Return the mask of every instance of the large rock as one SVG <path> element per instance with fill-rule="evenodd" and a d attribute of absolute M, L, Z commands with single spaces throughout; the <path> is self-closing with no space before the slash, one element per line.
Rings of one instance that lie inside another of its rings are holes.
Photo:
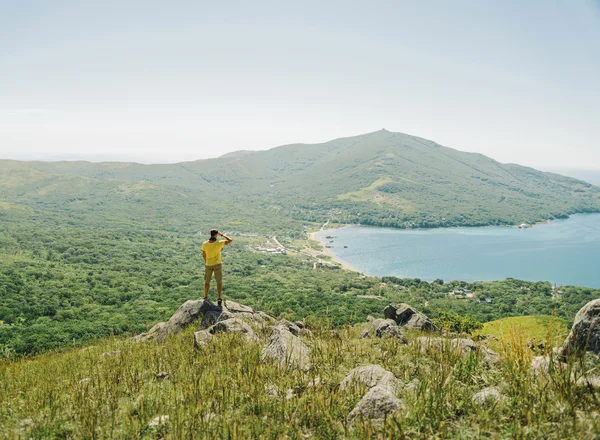
<path fill-rule="evenodd" d="M 421 313 L 414 308 L 407 304 L 401 303 L 403 304 L 389 304 L 384 310 L 384 315 L 386 319 L 392 319 L 400 326 L 405 326 L 414 328 L 425 331 L 435 331 L 436 327 L 427 316 Z"/>
<path fill-rule="evenodd" d="M 458 352 L 463 356 L 467 356 L 472 353 L 476 353 L 480 355 L 482 362 L 488 366 L 492 366 L 499 362 L 501 359 L 500 355 L 487 347 L 483 345 L 476 344 L 472 339 L 466 338 L 458 338 L 450 339 L 438 337 L 420 337 L 415 340 L 415 344 L 419 346 L 422 352 L 434 350 L 438 351 L 451 350 Z"/>
<path fill-rule="evenodd" d="M 214 304 L 207 300 L 188 300 L 177 309 L 177 310 L 166 323 L 158 323 L 147 332 L 137 336 L 134 340 L 139 341 L 144 341 L 154 339 L 160 343 L 168 336 L 183 330 L 204 314 L 208 312 L 221 312 L 222 308 Z"/>
<path fill-rule="evenodd" d="M 224 300 L 226 301 L 223 301 L 223 308 L 228 311 L 234 314 L 243 313 L 254 314 L 254 310 L 251 307 L 243 305 L 233 301 L 228 300 Z"/>
<path fill-rule="evenodd" d="M 200 325 L 200 329 L 206 329 L 221 321 L 229 319 L 234 318 L 235 315 L 227 310 L 223 310 L 219 312 L 217 311 L 209 311 L 204 314 L 201 321 Z"/>
<path fill-rule="evenodd" d="M 309 360 L 310 352 L 309 347 L 297 336 L 291 333 L 289 329 L 284 325 L 276 325 L 273 329 L 267 343 L 263 349 L 262 354 L 263 361 L 269 359 L 274 361 L 283 367 L 288 366 L 292 366 L 307 370 L 310 366 Z"/>
<path fill-rule="evenodd" d="M 381 386 L 375 386 L 369 390 L 350 413 L 347 418 L 348 422 L 351 423 L 356 419 L 369 419 L 377 423 L 381 423 L 388 416 L 398 411 L 403 408 L 403 404 L 393 393 L 389 387 Z"/>
<path fill-rule="evenodd" d="M 206 330 L 200 330 L 202 331 L 195 332 L 194 335 L 194 348 L 198 350 L 200 348 L 208 345 L 212 342 L 213 338 L 213 334 L 210 333 Z"/>
<path fill-rule="evenodd" d="M 251 327 L 240 319 L 235 318 L 231 318 L 226 320 L 218 322 L 206 330 L 213 335 L 220 332 L 233 333 L 239 333 L 243 335 L 247 340 L 257 341 L 258 339 Z"/>
<path fill-rule="evenodd" d="M 353 384 L 359 384 L 367 387 L 368 388 L 372 388 L 376 386 L 382 386 L 394 388 L 398 382 L 393 373 L 378 365 L 371 364 L 355 368 L 348 373 L 342 381 L 340 386 L 342 390 L 346 389 Z"/>
<path fill-rule="evenodd" d="M 563 356 L 567 356 L 573 355 L 582 356 L 587 350 L 596 354 L 600 354 L 600 299 L 596 299 L 585 305 L 576 315 L 573 326 L 563 346 Z"/>
<path fill-rule="evenodd" d="M 497 403 L 501 401 L 502 395 L 498 389 L 494 387 L 488 387 L 476 393 L 472 396 L 472 402 L 478 405 L 483 405 L 493 403 Z"/>
<path fill-rule="evenodd" d="M 369 328 L 362 333 L 361 338 L 370 338 L 374 337 L 383 338 L 393 338 L 397 339 L 404 344 L 409 343 L 404 333 L 394 320 L 390 319 L 377 319 L 370 322 Z"/>

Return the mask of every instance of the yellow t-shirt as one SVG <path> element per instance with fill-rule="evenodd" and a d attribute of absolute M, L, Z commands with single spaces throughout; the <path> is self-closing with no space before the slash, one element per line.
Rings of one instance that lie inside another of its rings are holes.
<path fill-rule="evenodd" d="M 222 264 L 221 254 L 221 250 L 225 245 L 226 241 L 216 241 L 211 243 L 210 241 L 205 241 L 202 246 L 202 251 L 204 251 L 206 255 L 206 259 L 205 266 L 212 266 Z"/>

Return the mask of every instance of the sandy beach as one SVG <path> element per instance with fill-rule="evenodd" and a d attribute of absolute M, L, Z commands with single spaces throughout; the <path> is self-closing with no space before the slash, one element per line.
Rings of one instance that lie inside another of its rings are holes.
<path fill-rule="evenodd" d="M 326 246 L 325 242 L 317 238 L 317 234 L 323 232 L 331 231 L 335 231 L 352 226 L 350 225 L 346 225 L 339 228 L 322 229 L 318 231 L 308 233 L 309 240 L 316 241 L 320 243 L 322 247 L 320 253 L 324 254 L 328 256 L 338 265 L 344 269 L 353 272 L 362 273 L 362 272 L 335 257 Z"/>

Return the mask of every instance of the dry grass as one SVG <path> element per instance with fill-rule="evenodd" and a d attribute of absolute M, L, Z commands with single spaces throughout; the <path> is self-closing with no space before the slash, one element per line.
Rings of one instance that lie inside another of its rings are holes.
<path fill-rule="evenodd" d="M 41 355 L 33 358 L 0 361 L 0 438 L 7 438 L 274 438 L 419 438 L 598 438 L 600 434 L 598 418 L 600 407 L 595 389 L 576 387 L 573 361 L 564 369 L 557 369 L 548 376 L 532 376 L 529 369 L 532 354 L 519 334 L 502 349 L 503 362 L 492 368 L 486 367 L 477 355 L 462 356 L 449 346 L 439 351 L 423 353 L 414 345 L 401 345 L 393 340 L 359 340 L 360 329 L 323 329 L 314 329 L 314 337 L 310 339 L 314 367 L 311 371 L 283 370 L 261 360 L 261 348 L 268 334 L 262 332 L 260 344 L 246 343 L 238 335 L 224 334 L 216 336 L 213 344 L 198 352 L 192 348 L 192 328 L 173 337 L 163 344 L 141 344 L 122 339 L 112 339 L 81 349 Z M 364 393 L 364 389 L 339 390 L 340 381 L 351 368 L 369 363 L 379 364 L 393 372 L 405 384 L 413 384 L 397 393 L 407 408 L 379 428 L 366 421 L 349 427 L 345 418 Z M 478 407 L 472 401 L 472 394 L 488 386 L 497 386 L 506 398 L 499 403 Z M 149 421 L 166 414 L 169 421 L 162 427 L 148 427 Z M 169 379 L 159 380 L 155 374 L 165 371 Z M 101 353 L 118 351 L 115 355 L 102 357 Z M 315 378 L 321 378 L 321 385 L 312 386 Z"/>

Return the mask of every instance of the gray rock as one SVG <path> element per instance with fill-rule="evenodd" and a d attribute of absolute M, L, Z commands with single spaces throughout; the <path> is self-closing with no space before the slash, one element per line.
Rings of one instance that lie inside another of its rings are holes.
<path fill-rule="evenodd" d="M 582 356 L 586 351 L 590 351 L 596 354 L 600 354 L 600 299 L 596 299 L 585 305 L 576 315 L 573 326 L 563 346 L 563 354 L 565 357 L 571 355 Z"/>
<path fill-rule="evenodd" d="M 576 384 L 579 386 L 584 387 L 596 389 L 600 389 L 600 376 L 592 376 L 590 377 L 581 377 L 577 380 Z"/>
<path fill-rule="evenodd" d="M 278 363 L 281 367 L 292 366 L 307 370 L 310 366 L 309 359 L 310 349 L 299 337 L 290 332 L 288 328 L 284 325 L 277 325 L 272 331 L 267 343 L 263 349 L 262 354 L 263 360 L 272 360 Z"/>
<path fill-rule="evenodd" d="M 254 314 L 256 315 L 263 319 L 264 322 L 269 325 L 277 325 L 277 320 L 271 316 L 261 311 L 258 312 Z"/>
<path fill-rule="evenodd" d="M 218 322 L 233 318 L 235 315 L 227 310 L 223 310 L 219 312 L 217 311 L 209 311 L 204 314 L 201 321 L 200 325 L 200 329 L 206 329 L 210 327 Z"/>
<path fill-rule="evenodd" d="M 494 387 L 488 387 L 476 393 L 472 396 L 472 400 L 474 404 L 481 405 L 491 403 L 495 403 L 499 402 L 502 398 L 500 391 Z"/>
<path fill-rule="evenodd" d="M 85 378 L 81 379 L 78 383 L 80 385 L 84 385 L 90 383 L 91 383 L 91 378 Z"/>
<path fill-rule="evenodd" d="M 372 319 L 371 321 L 370 319 L 367 329 L 365 329 L 361 335 L 361 338 L 365 339 L 366 338 L 371 338 L 375 336 L 377 328 L 384 320 L 382 319 Z"/>
<path fill-rule="evenodd" d="M 156 428 L 161 426 L 166 425 L 169 420 L 169 416 L 167 415 L 163 415 L 155 418 L 151 421 L 149 422 L 148 426 Z"/>
<path fill-rule="evenodd" d="M 218 322 L 206 330 L 213 335 L 220 332 L 235 333 L 239 333 L 243 335 L 247 340 L 257 341 L 258 339 L 251 327 L 246 323 L 240 319 L 235 318 L 231 318 L 226 320 Z"/>
<path fill-rule="evenodd" d="M 390 388 L 383 386 L 375 386 L 369 390 L 350 413 L 347 418 L 348 422 L 351 423 L 356 419 L 369 419 L 380 423 L 388 416 L 402 409 L 403 405 L 401 401 L 395 397 Z"/>
<path fill-rule="evenodd" d="M 437 330 L 435 326 L 427 316 L 419 312 L 414 308 L 407 304 L 401 303 L 403 304 L 389 304 L 384 310 L 384 315 L 386 319 L 392 319 L 400 326 L 405 326 L 414 328 L 425 331 L 433 331 Z"/>
<path fill-rule="evenodd" d="M 489 366 L 492 366 L 496 364 L 501 361 L 501 356 L 496 352 L 483 345 L 478 345 L 478 349 L 485 364 Z"/>
<path fill-rule="evenodd" d="M 177 309 L 177 310 L 166 323 L 160 323 L 154 326 L 151 330 L 144 334 L 138 336 L 135 340 L 138 341 L 156 340 L 158 342 L 162 342 L 171 334 L 178 333 L 186 328 L 201 316 L 208 312 L 221 312 L 222 308 L 208 300 L 188 300 Z"/>
<path fill-rule="evenodd" d="M 233 301 L 228 300 L 224 300 L 226 301 L 223 301 L 223 308 L 228 311 L 234 314 L 243 313 L 254 314 L 254 310 L 251 307 L 243 305 Z"/>
<path fill-rule="evenodd" d="M 284 327 L 285 328 L 289 331 L 295 336 L 300 336 L 301 330 L 298 326 L 285 319 L 283 319 L 279 321 L 278 326 Z"/>
<path fill-rule="evenodd" d="M 566 368 L 566 364 L 553 357 L 547 356 L 537 356 L 532 359 L 531 366 L 531 373 L 535 376 L 539 375 L 548 376 L 552 370 L 561 369 Z"/>
<path fill-rule="evenodd" d="M 305 329 L 306 327 L 303 321 L 299 320 L 294 323 L 299 329 Z"/>
<path fill-rule="evenodd" d="M 393 373 L 378 365 L 371 364 L 355 368 L 349 372 L 341 382 L 341 389 L 344 390 L 353 384 L 358 384 L 366 386 L 368 388 L 372 388 L 376 386 L 381 386 L 393 388 L 399 383 Z"/>
<path fill-rule="evenodd" d="M 389 337 L 398 339 L 401 343 L 405 344 L 409 343 L 404 333 L 401 329 L 396 323 L 396 322 L 390 319 L 386 319 L 379 324 L 375 330 L 375 335 L 380 338 Z"/>
<path fill-rule="evenodd" d="M 197 349 L 201 349 L 199 348 L 209 345 L 211 341 L 212 343 L 213 337 L 213 335 L 206 330 L 200 330 L 202 331 L 195 332 L 194 335 L 194 348 Z"/>

